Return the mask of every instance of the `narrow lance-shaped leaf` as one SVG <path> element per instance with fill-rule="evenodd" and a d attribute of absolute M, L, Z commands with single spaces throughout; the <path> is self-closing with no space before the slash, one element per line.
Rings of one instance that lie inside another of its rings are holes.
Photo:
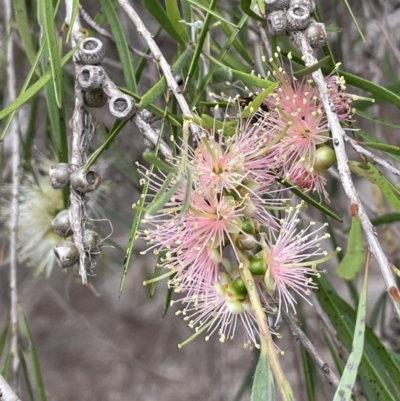
<path fill-rule="evenodd" d="M 176 41 L 181 45 L 185 47 L 185 42 L 184 37 L 182 37 L 173 24 L 170 20 L 167 13 L 158 1 L 150 0 L 142 0 L 142 3 L 146 8 L 158 22 L 167 33 Z"/>
<path fill-rule="evenodd" d="M 51 75 L 54 85 L 55 97 L 58 108 L 62 106 L 62 72 L 59 51 L 57 43 L 55 25 L 53 4 L 52 0 L 44 0 L 38 3 L 42 6 L 42 10 L 44 29 L 46 37 L 50 61 L 51 69 Z"/>
<path fill-rule="evenodd" d="M 35 64 L 36 52 L 35 46 L 32 39 L 33 37 L 29 24 L 28 14 L 25 0 L 14 0 L 13 3 L 15 13 L 14 13 L 17 25 L 21 40 L 21 43 L 28 58 L 30 63 L 32 66 Z M 37 76 L 40 76 L 40 72 L 39 68 L 35 67 L 35 72 Z"/>
<path fill-rule="evenodd" d="M 363 283 L 361 290 L 354 332 L 352 345 L 353 345 L 352 351 L 349 356 L 347 361 L 337 389 L 333 401 L 350 401 L 352 397 L 352 390 L 355 384 L 359 367 L 363 353 L 365 332 L 366 318 L 367 290 L 368 272 L 369 258 L 367 258 Z"/>
<path fill-rule="evenodd" d="M 118 53 L 121 63 L 123 71 L 126 84 L 129 90 L 133 92 L 137 92 L 137 88 L 135 74 L 133 69 L 132 62 L 129 49 L 125 35 L 119 18 L 112 4 L 111 0 L 100 0 L 100 2 L 104 11 L 111 29 L 113 35 L 115 39 Z"/>
<path fill-rule="evenodd" d="M 352 219 L 350 231 L 348 237 L 347 252 L 342 260 L 338 266 L 336 271 L 339 276 L 348 280 L 352 280 L 357 274 L 360 270 L 365 260 L 365 251 L 363 243 L 362 230 L 360 220 L 358 214 L 358 208 L 356 204 L 351 205 L 351 211 Z"/>
<path fill-rule="evenodd" d="M 180 14 L 179 8 L 177 2 L 177 0 L 166 0 L 165 2 L 167 14 L 169 19 L 171 23 L 174 27 L 178 34 L 182 37 L 185 42 L 188 42 L 190 38 L 183 24 L 182 18 Z"/>
<path fill-rule="evenodd" d="M 265 19 L 260 16 L 254 12 L 251 8 L 252 4 L 252 1 L 250 0 L 241 0 L 240 2 L 240 6 L 243 12 L 252 18 L 264 24 L 265 24 Z M 260 4 L 259 0 L 258 3 L 259 4 Z"/>
<path fill-rule="evenodd" d="M 387 120 L 381 118 L 373 117 L 367 113 L 365 113 L 359 110 L 355 109 L 354 114 L 373 122 L 384 125 L 399 129 L 400 128 L 400 124 Z"/>
<path fill-rule="evenodd" d="M 357 129 L 356 133 L 363 138 L 369 143 L 373 143 L 375 145 L 370 147 L 374 147 L 378 149 L 380 147 L 384 148 L 387 144 L 386 143 L 381 141 L 376 138 L 371 134 L 366 131 L 361 129 Z M 389 152 L 386 153 L 393 159 L 400 162 L 400 156 L 397 155 Z"/>
<path fill-rule="evenodd" d="M 23 313 L 21 306 L 19 309 L 21 318 L 21 329 L 22 333 L 29 342 L 28 354 L 29 354 L 32 366 L 32 368 L 36 383 L 36 387 L 38 391 L 39 395 L 39 399 L 42 401 L 47 401 L 47 399 L 43 380 L 38 357 L 35 346 L 34 347 L 33 337 L 29 326 L 26 318 Z"/>
<path fill-rule="evenodd" d="M 276 88 L 277 84 L 275 84 L 266 89 L 256 96 L 244 109 L 241 113 L 241 117 L 243 118 L 247 118 L 248 117 L 256 111 L 258 110 L 266 96 Z"/>
<path fill-rule="evenodd" d="M 379 186 L 382 192 L 391 205 L 396 209 L 396 211 L 400 212 L 400 190 L 392 183 L 388 179 L 382 175 L 380 171 L 376 168 L 374 164 L 370 162 L 358 162 L 350 161 L 349 164 L 350 169 L 359 175 L 365 178 L 371 182 Z"/>
<path fill-rule="evenodd" d="M 274 381 L 272 372 L 267 355 L 261 352 L 255 374 L 252 388 L 251 401 L 276 401 L 275 394 Z"/>
<path fill-rule="evenodd" d="M 2 110 L 0 112 L 0 120 L 2 119 L 20 107 L 39 91 L 52 77 L 52 72 L 48 71 L 37 81 L 33 84 L 25 91 L 20 94 L 14 101 Z M 64 66 L 67 62 L 72 56 L 75 52 L 78 46 L 76 46 L 68 52 L 61 60 L 61 66 Z M 1 136 L 0 140 L 4 139 Z"/>

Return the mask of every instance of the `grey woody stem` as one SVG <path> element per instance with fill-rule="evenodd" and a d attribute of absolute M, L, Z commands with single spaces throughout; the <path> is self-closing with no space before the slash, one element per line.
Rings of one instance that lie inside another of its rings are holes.
<path fill-rule="evenodd" d="M 21 400 L 15 393 L 1 374 L 0 375 L 0 400 L 3 401 L 21 401 Z"/>
<path fill-rule="evenodd" d="M 17 304 L 18 300 L 17 287 L 17 235 L 19 212 L 20 165 L 20 137 L 17 116 L 12 121 L 9 128 L 9 137 L 11 141 L 12 155 L 12 176 L 10 233 L 10 269 L 9 274 L 10 278 L 9 289 L 10 287 L 11 319 L 12 334 L 11 341 L 11 354 L 12 356 L 11 367 L 13 383 L 13 387 L 17 389 L 18 383 L 18 372 L 19 364 L 17 330 L 18 326 L 18 311 Z M 16 84 L 14 50 L 13 41 L 14 35 L 11 29 L 11 22 L 13 18 L 12 0 L 4 0 L 5 19 L 6 31 L 6 37 L 9 38 L 6 57 L 7 64 L 6 68 L 7 76 L 7 92 L 9 104 L 16 99 Z"/>
<path fill-rule="evenodd" d="M 128 0 L 118 0 L 119 4 L 125 11 L 134 24 L 137 30 L 137 32 L 144 40 L 148 46 L 154 58 L 159 65 L 165 77 L 168 86 L 173 93 L 179 104 L 183 114 L 188 117 L 193 117 L 193 114 L 174 77 L 171 67 L 166 60 L 151 34 L 147 29 L 143 22 L 132 6 L 129 4 Z M 191 131 L 198 137 L 200 134 L 199 128 L 194 124 L 190 124 Z"/>
<path fill-rule="evenodd" d="M 373 226 L 356 191 L 352 180 L 348 162 L 348 157 L 345 148 L 345 140 L 346 136 L 335 111 L 327 89 L 327 85 L 320 68 L 311 74 L 318 89 L 323 107 L 326 113 L 336 155 L 340 180 L 347 197 L 352 205 L 354 204 L 358 206 L 359 217 L 365 234 L 369 249 L 376 260 L 378 264 L 393 306 L 396 315 L 400 320 L 400 305 L 392 295 L 392 292 L 399 294 L 397 286 L 391 270 L 389 261 L 379 242 Z M 291 38 L 303 55 L 306 66 L 314 65 L 317 61 L 314 56 L 313 51 L 302 32 L 292 32 Z"/>
<path fill-rule="evenodd" d="M 282 315 L 284 320 L 288 323 L 292 333 L 294 337 L 298 338 L 313 360 L 323 373 L 328 382 L 337 388 L 339 384 L 339 379 L 331 370 L 328 364 L 323 359 L 311 341 L 303 331 L 300 327 L 297 318 L 292 312 L 288 312 L 282 307 Z"/>

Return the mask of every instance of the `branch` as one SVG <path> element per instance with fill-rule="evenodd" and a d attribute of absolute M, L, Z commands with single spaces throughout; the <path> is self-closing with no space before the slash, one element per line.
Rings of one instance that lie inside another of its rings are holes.
<path fill-rule="evenodd" d="M 0 400 L 3 401 L 21 401 L 19 397 L 15 394 L 7 382 L 1 374 L 0 375 Z"/>
<path fill-rule="evenodd" d="M 172 151 L 168 145 L 163 139 L 159 140 L 159 135 L 143 118 L 141 112 L 137 112 L 132 119 L 144 137 L 148 139 L 155 147 L 160 140 L 159 150 L 167 159 L 171 160 L 173 159 L 173 155 Z"/>
<path fill-rule="evenodd" d="M 11 344 L 12 363 L 13 383 L 14 388 L 17 388 L 18 382 L 18 374 L 19 362 L 17 337 L 18 319 L 18 311 L 17 304 L 18 300 L 17 287 L 17 236 L 19 212 L 20 163 L 20 139 L 18 122 L 15 117 L 9 126 L 12 151 L 12 177 L 10 225 L 10 282 L 9 286 L 10 290 L 11 314 L 11 325 L 12 329 Z M 7 65 L 6 69 L 7 75 L 7 87 L 8 103 L 12 102 L 17 98 L 16 87 L 15 65 L 13 41 L 13 32 L 10 28 L 10 24 L 13 17 L 12 4 L 11 0 L 4 0 L 6 24 L 6 34 L 8 39 L 7 54 Z"/>
<path fill-rule="evenodd" d="M 117 43 L 116 42 L 114 38 L 111 33 L 110 33 L 105 29 L 98 25 L 91 17 L 82 6 L 83 5 L 79 5 L 79 8 L 80 14 L 84 21 L 101 35 L 106 38 L 110 39 L 113 43 Z M 136 54 L 143 58 L 144 58 L 152 62 L 154 62 L 154 58 L 143 52 L 133 47 L 129 44 L 128 43 L 128 47 L 131 52 Z"/>
<path fill-rule="evenodd" d="M 88 138 L 88 129 L 86 121 L 89 117 L 84 108 L 83 92 L 78 83 L 77 77 L 80 67 L 78 63 L 77 51 L 74 56 L 75 66 L 75 106 L 73 115 L 70 124 L 72 131 L 72 139 L 70 164 L 75 166 L 80 167 L 86 163 L 86 155 L 87 145 L 90 138 Z M 87 258 L 84 246 L 84 236 L 87 214 L 85 198 L 71 187 L 70 190 L 70 203 L 69 212 L 74 241 L 79 253 L 79 273 L 81 277 L 83 285 L 87 285 L 86 260 Z M 73 0 L 65 0 L 66 10 L 66 20 L 67 25 L 73 24 L 71 39 L 72 46 L 80 42 L 84 37 L 79 19 L 79 15 L 77 15 L 75 21 L 71 21 L 73 6 Z"/>
<path fill-rule="evenodd" d="M 389 170 L 395 175 L 400 175 L 400 171 L 396 168 L 389 162 L 383 159 L 359 145 L 357 142 L 346 135 L 345 137 L 344 135 L 344 141 L 350 144 L 350 146 L 354 148 L 353 149 L 359 153 L 363 154 L 372 160 L 376 163 L 381 165 Z"/>
<path fill-rule="evenodd" d="M 289 325 L 292 332 L 292 335 L 298 338 L 316 364 L 320 369 L 323 373 L 328 382 L 336 387 L 339 385 L 339 380 L 337 376 L 330 369 L 328 364 L 322 358 L 317 350 L 314 345 L 307 336 L 302 330 L 299 325 L 297 317 L 291 312 L 286 312 L 283 307 L 282 311 L 282 315 L 284 319 Z"/>
<path fill-rule="evenodd" d="M 327 116 L 329 127 L 331 132 L 338 165 L 338 169 L 341 183 L 348 198 L 351 204 L 357 204 L 360 219 L 367 241 L 369 249 L 376 260 L 380 269 L 396 315 L 400 321 L 400 306 L 392 295 L 392 293 L 399 294 L 395 280 L 391 271 L 390 264 L 377 238 L 373 227 L 352 182 L 350 170 L 348 164 L 348 157 L 345 148 L 345 133 L 334 110 L 327 90 L 327 86 L 323 75 L 320 69 L 311 74 L 317 86 L 324 109 Z M 313 55 L 313 51 L 302 32 L 293 32 L 291 35 L 292 40 L 297 46 L 304 57 L 306 66 L 314 65 L 317 61 Z"/>
<path fill-rule="evenodd" d="M 155 60 L 159 63 L 161 69 L 166 79 L 167 85 L 172 91 L 179 104 L 183 114 L 188 117 L 193 117 L 193 114 L 186 100 L 182 94 L 181 90 L 174 77 L 170 66 L 163 55 L 150 32 L 148 31 L 143 22 L 132 6 L 129 4 L 128 0 L 118 0 L 119 4 L 125 11 L 136 27 L 138 33 L 145 41 L 153 55 Z M 192 133 L 199 137 L 200 133 L 199 129 L 195 124 L 191 123 L 190 126 Z"/>

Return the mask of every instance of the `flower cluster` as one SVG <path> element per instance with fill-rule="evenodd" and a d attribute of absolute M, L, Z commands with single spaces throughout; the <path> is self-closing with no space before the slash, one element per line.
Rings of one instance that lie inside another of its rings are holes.
<path fill-rule="evenodd" d="M 243 324 L 246 335 L 245 346 L 257 346 L 260 335 L 254 311 L 243 275 L 243 266 L 247 265 L 253 277 L 257 293 L 265 313 L 275 313 L 278 321 L 282 308 L 295 310 L 295 294 L 306 299 L 310 290 L 316 287 L 311 277 L 320 274 L 316 266 L 333 256 L 321 248 L 321 241 L 330 236 L 312 222 L 302 228 L 300 214 L 305 204 L 293 205 L 293 200 L 285 199 L 277 179 L 285 179 L 307 191 L 315 191 L 327 198 L 322 170 L 329 168 L 334 162 L 333 151 L 327 144 L 329 137 L 327 120 L 312 82 L 306 79 L 298 81 L 293 74 L 289 75 L 271 59 L 276 86 L 262 101 L 261 107 L 246 119 L 241 119 L 232 133 L 232 127 L 225 122 L 220 129 L 199 127 L 200 134 L 193 147 L 183 142 L 179 155 L 168 161 L 168 175 L 155 173 L 139 166 L 152 193 L 148 199 L 148 214 L 141 222 L 147 226 L 139 234 L 149 244 L 146 252 L 151 250 L 158 255 L 158 270 L 167 269 L 168 284 L 180 297 L 172 302 L 181 304 L 180 313 L 197 334 L 207 330 L 206 339 L 216 332 L 222 342 L 233 337 L 238 323 Z M 348 99 L 339 89 L 339 84 L 332 76 L 327 78 L 335 107 L 342 118 L 347 118 L 350 112 Z M 237 103 L 237 98 L 230 98 L 230 105 Z M 170 195 L 163 200 L 163 194 Z"/>

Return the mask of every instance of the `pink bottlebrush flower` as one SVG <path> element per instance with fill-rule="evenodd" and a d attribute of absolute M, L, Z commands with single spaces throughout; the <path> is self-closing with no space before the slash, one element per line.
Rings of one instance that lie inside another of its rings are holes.
<path fill-rule="evenodd" d="M 275 298 L 279 306 L 279 311 L 282 306 L 287 310 L 291 307 L 295 312 L 295 307 L 296 301 L 291 291 L 293 291 L 305 299 L 309 293 L 310 289 L 316 289 L 316 285 L 309 276 L 320 274 L 316 269 L 317 264 L 327 260 L 333 256 L 336 252 L 330 255 L 321 248 L 321 240 L 329 238 L 329 234 L 324 233 L 321 235 L 317 234 L 322 230 L 325 225 L 314 230 L 313 227 L 315 223 L 311 222 L 305 229 L 298 229 L 299 217 L 299 208 L 292 208 L 281 222 L 281 229 L 278 235 L 272 230 L 269 238 L 265 238 L 262 251 L 253 258 L 250 262 L 250 267 L 254 274 L 264 274 L 264 281 L 267 292 Z M 321 257 L 317 260 L 309 260 L 315 257 Z"/>
<path fill-rule="evenodd" d="M 252 126 L 241 122 L 236 128 L 236 134 L 230 137 L 225 136 L 221 133 L 211 132 L 204 131 L 202 136 L 198 139 L 196 149 L 191 151 L 191 167 L 193 175 L 209 190 L 218 192 L 236 190 L 244 186 L 244 180 L 251 180 L 268 185 L 274 183 L 274 176 L 271 172 L 275 163 L 273 157 L 268 157 L 267 152 L 265 151 L 268 141 L 268 133 L 259 129 L 255 130 Z"/>
<path fill-rule="evenodd" d="M 249 347 L 255 346 L 259 348 L 259 341 L 260 335 L 258 327 L 247 293 L 240 278 L 233 279 L 226 273 L 219 273 L 217 279 L 207 287 L 203 282 L 201 286 L 202 291 L 194 295 L 187 295 L 174 303 L 181 302 L 185 307 L 176 314 L 182 314 L 185 320 L 189 322 L 189 326 L 194 329 L 198 333 L 205 331 L 207 332 L 206 341 L 216 332 L 218 333 L 220 342 L 233 339 L 238 323 L 242 324 L 245 330 L 246 341 L 244 346 Z M 237 290 L 239 281 L 239 291 Z"/>
<path fill-rule="evenodd" d="M 306 193 L 311 192 L 316 192 L 320 198 L 324 198 L 327 203 L 330 202 L 328 193 L 325 188 L 326 184 L 326 178 L 321 174 L 323 173 L 312 168 L 307 168 L 307 166 L 299 163 L 294 168 L 290 169 L 286 176 L 290 182 L 299 187 L 302 191 Z"/>

